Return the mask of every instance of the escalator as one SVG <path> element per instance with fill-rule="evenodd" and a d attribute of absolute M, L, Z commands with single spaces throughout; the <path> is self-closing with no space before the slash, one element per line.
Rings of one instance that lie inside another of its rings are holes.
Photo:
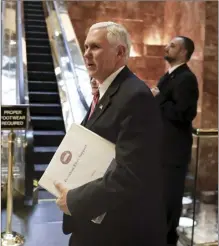
<path fill-rule="evenodd" d="M 23 1 L 24 7 L 24 24 L 26 39 L 27 63 L 28 87 L 29 93 L 30 113 L 34 139 L 34 151 L 32 159 L 34 164 L 33 177 L 31 178 L 39 180 L 46 168 L 63 138 L 65 134 L 65 128 L 62 114 L 62 110 L 58 90 L 57 82 L 55 74 L 49 39 L 48 36 L 46 23 L 43 9 L 43 5 L 41 1 Z"/>

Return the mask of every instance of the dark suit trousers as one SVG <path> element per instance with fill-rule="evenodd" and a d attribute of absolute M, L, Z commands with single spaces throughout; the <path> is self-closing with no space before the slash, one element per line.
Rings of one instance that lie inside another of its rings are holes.
<path fill-rule="evenodd" d="M 168 166 L 164 167 L 164 176 L 165 198 L 166 203 L 167 219 L 168 229 L 167 240 L 167 244 L 176 244 L 178 240 L 178 235 L 176 230 L 178 226 L 179 220 L 181 215 L 182 207 L 182 200 L 184 192 L 184 187 L 186 174 L 187 172 L 187 168 L 183 167 L 176 166 L 170 165 L 172 166 Z"/>

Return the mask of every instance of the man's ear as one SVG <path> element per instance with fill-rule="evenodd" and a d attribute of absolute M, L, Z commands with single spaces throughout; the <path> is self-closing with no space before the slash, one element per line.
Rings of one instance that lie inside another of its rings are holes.
<path fill-rule="evenodd" d="M 186 58 L 187 54 L 187 50 L 186 49 L 182 49 L 181 51 L 181 55 Z"/>
<path fill-rule="evenodd" d="M 122 45 L 119 45 L 117 48 L 118 53 L 117 54 L 118 57 L 123 58 L 124 57 L 126 52 L 126 48 Z"/>

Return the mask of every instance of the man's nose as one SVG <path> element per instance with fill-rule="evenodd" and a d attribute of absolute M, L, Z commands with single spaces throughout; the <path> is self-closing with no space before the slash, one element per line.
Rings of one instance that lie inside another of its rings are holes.
<path fill-rule="evenodd" d="M 164 49 L 166 53 L 169 49 L 169 46 L 167 44 Z"/>
<path fill-rule="evenodd" d="M 89 49 L 86 49 L 84 53 L 84 57 L 86 57 L 86 58 L 92 55 L 91 54 L 91 53 Z"/>

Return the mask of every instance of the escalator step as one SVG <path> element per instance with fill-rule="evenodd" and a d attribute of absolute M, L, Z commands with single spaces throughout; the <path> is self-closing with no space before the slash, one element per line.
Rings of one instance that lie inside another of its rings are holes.
<path fill-rule="evenodd" d="M 34 147 L 33 158 L 36 164 L 37 163 L 48 164 L 50 162 L 58 147 L 56 146 L 42 146 L 44 147 L 40 146 L 42 147 Z"/>
<path fill-rule="evenodd" d="M 37 38 L 33 39 L 35 38 L 26 37 L 26 43 L 29 45 L 35 45 L 46 46 L 50 45 L 50 43 L 48 39 L 39 39 Z M 27 54 L 28 56 L 28 53 Z"/>
<path fill-rule="evenodd" d="M 43 32 L 47 32 L 47 30 L 46 25 L 37 25 L 29 24 L 25 26 L 25 28 L 26 32 L 35 31 Z"/>
<path fill-rule="evenodd" d="M 46 164 L 35 164 L 34 167 L 35 171 L 40 172 L 44 172 L 46 169 L 48 165 Z"/>
<path fill-rule="evenodd" d="M 34 152 L 43 153 L 52 153 L 56 152 L 57 148 L 58 147 L 50 146 L 41 146 L 39 147 L 34 147 Z"/>
<path fill-rule="evenodd" d="M 44 11 L 42 7 L 41 8 L 39 7 L 35 8 L 37 7 L 33 7 L 25 5 L 24 6 L 24 13 L 29 12 L 27 13 L 34 14 L 42 14 L 43 13 L 44 15 Z"/>
<path fill-rule="evenodd" d="M 35 104 L 31 103 L 30 106 L 30 112 L 32 116 L 60 116 L 62 115 L 62 111 L 61 106 L 60 104 Z"/>
<path fill-rule="evenodd" d="M 44 147 L 45 146 L 59 146 L 65 135 L 65 132 L 63 131 L 34 131 L 34 140 L 35 146 L 41 146 L 43 142 Z"/>
<path fill-rule="evenodd" d="M 35 31 L 28 31 L 26 34 L 27 39 L 29 37 L 36 39 L 35 38 L 45 39 L 49 37 L 48 36 L 47 32 Z"/>
<path fill-rule="evenodd" d="M 39 180 L 45 171 L 48 165 L 46 164 L 34 164 L 34 172 L 35 170 L 34 175 L 34 179 L 35 179 Z"/>
<path fill-rule="evenodd" d="M 41 81 L 43 80 L 47 81 L 51 81 L 56 79 L 56 77 L 54 73 L 54 72 L 34 71 L 28 71 L 28 79 L 37 81 Z"/>
<path fill-rule="evenodd" d="M 25 18 L 30 20 L 30 19 L 34 20 L 35 19 L 41 19 L 39 18 L 43 19 L 44 17 L 44 13 L 42 12 L 43 13 L 38 13 L 32 14 L 34 13 L 28 13 L 30 12 L 26 11 L 24 13 Z"/>
<path fill-rule="evenodd" d="M 34 131 L 33 135 L 34 134 L 36 136 L 64 136 L 65 134 L 65 132 L 63 131 Z"/>
<path fill-rule="evenodd" d="M 27 56 L 27 61 L 30 62 L 53 62 L 51 54 L 35 53 L 28 53 Z"/>
<path fill-rule="evenodd" d="M 32 103 L 48 103 L 52 104 L 50 103 L 55 103 L 59 102 L 59 96 L 58 92 L 29 92 L 29 101 Z"/>
<path fill-rule="evenodd" d="M 32 52 L 33 54 L 33 51 L 38 53 L 51 54 L 51 48 L 48 46 L 46 45 L 42 46 L 44 45 L 39 46 L 41 45 L 28 45 L 28 43 L 26 47 L 27 49 L 27 53 L 31 53 Z"/>
<path fill-rule="evenodd" d="M 54 67 L 52 62 L 28 62 L 28 70 L 35 71 L 49 71 L 54 70 Z"/>
<path fill-rule="evenodd" d="M 26 1 L 25 0 L 24 5 L 37 7 L 42 6 L 42 2 L 40 1 Z"/>
<path fill-rule="evenodd" d="M 46 24 L 44 19 L 25 19 L 24 22 L 26 27 L 26 24 L 31 25 L 39 25 L 37 24 L 41 25 L 45 25 Z"/>
<path fill-rule="evenodd" d="M 34 131 L 35 130 L 61 130 L 65 129 L 64 122 L 63 123 L 63 118 L 59 116 L 31 116 L 31 119 Z"/>
<path fill-rule="evenodd" d="M 29 91 L 46 91 L 48 92 L 57 91 L 57 83 L 52 81 L 30 81 L 30 79 L 28 83 Z"/>
<path fill-rule="evenodd" d="M 45 171 L 48 165 L 49 164 L 34 164 L 34 172 L 35 170 L 34 175 L 34 179 L 35 179 L 39 180 Z M 39 200 L 40 198 L 40 192 L 47 192 L 44 190 L 40 190 L 39 193 Z M 47 193 L 45 197 L 46 198 L 48 198 L 49 197 Z M 50 192 L 49 194 L 51 195 Z"/>

